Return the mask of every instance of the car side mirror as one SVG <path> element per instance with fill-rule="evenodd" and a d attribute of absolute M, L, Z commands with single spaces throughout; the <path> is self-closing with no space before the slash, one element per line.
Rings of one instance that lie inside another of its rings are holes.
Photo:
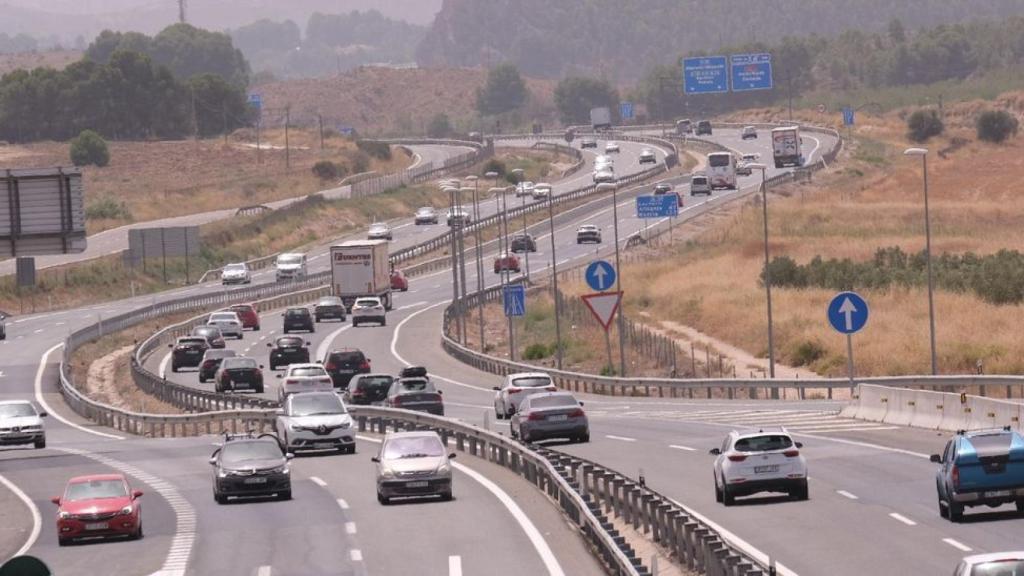
<path fill-rule="evenodd" d="M 287 460 L 291 460 L 295 458 L 295 454 L 293 453 L 287 453 L 286 452 L 285 457 Z"/>
<path fill-rule="evenodd" d="M 139 498 L 143 496 L 143 491 L 141 490 L 134 490 L 132 494 L 132 498 L 135 499 Z"/>
<path fill-rule="evenodd" d="M 317 364 L 322 364 L 325 362 L 321 359 L 316 361 Z"/>
<path fill-rule="evenodd" d="M 502 389 L 500 388 L 501 387 L 495 386 L 491 388 L 495 391 L 499 391 Z"/>
<path fill-rule="evenodd" d="M 41 417 L 47 417 L 48 415 L 48 413 L 44 411 L 45 412 L 40 412 L 39 415 Z"/>
<path fill-rule="evenodd" d="M 265 369 L 264 368 L 264 365 L 260 365 L 257 367 L 261 370 Z"/>
<path fill-rule="evenodd" d="M 173 348 L 174 346 L 174 344 L 172 343 L 170 344 L 168 344 L 168 348 Z"/>
<path fill-rule="evenodd" d="M 279 379 L 283 377 L 283 375 L 279 373 L 277 375 L 276 373 L 276 378 L 280 378 Z"/>
<path fill-rule="evenodd" d="M 721 450 L 718 448 L 714 448 L 709 451 L 709 454 L 713 455 L 717 455 L 716 456 L 721 454 Z"/>
<path fill-rule="evenodd" d="M 372 359 L 368 358 L 366 358 L 366 362 L 368 363 L 372 362 Z"/>
<path fill-rule="evenodd" d="M 934 454 L 930 455 L 930 462 L 937 463 L 942 463 L 942 459 L 941 455 L 937 454 Z"/>
<path fill-rule="evenodd" d="M 803 448 L 803 446 L 804 446 L 802 442 L 795 442 L 796 449 L 797 448 Z"/>
<path fill-rule="evenodd" d="M 380 458 L 375 456 L 373 457 L 371 457 L 371 461 L 376 463 L 380 463 Z"/>
<path fill-rule="evenodd" d="M 437 390 L 437 391 L 439 395 L 443 395 L 443 390 Z"/>
<path fill-rule="evenodd" d="M 585 404 L 584 402 L 580 401 L 578 402 L 579 406 L 583 407 Z"/>
<path fill-rule="evenodd" d="M 272 348 L 273 346 L 273 344 L 269 342 L 265 345 L 269 348 Z"/>
<path fill-rule="evenodd" d="M 305 343 L 305 347 L 306 345 L 307 347 L 311 345 L 311 342 L 310 341 L 306 341 Z"/>
<path fill-rule="evenodd" d="M 455 459 L 457 456 L 457 454 L 455 453 L 450 453 L 448 456 L 449 459 Z"/>
<path fill-rule="evenodd" d="M 211 456 L 208 461 L 209 464 L 211 465 L 215 465 L 217 464 L 217 460 L 216 456 Z"/>
<path fill-rule="evenodd" d="M 59 497 L 52 497 L 51 500 L 52 503 L 59 506 L 61 502 L 61 498 Z"/>

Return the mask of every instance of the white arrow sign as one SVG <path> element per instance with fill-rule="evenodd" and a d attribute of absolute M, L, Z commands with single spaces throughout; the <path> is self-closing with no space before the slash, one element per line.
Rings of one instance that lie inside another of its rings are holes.
<path fill-rule="evenodd" d="M 859 311 L 848 296 L 839 308 L 839 313 L 844 315 L 845 319 L 845 327 L 848 332 L 853 330 L 853 314 Z"/>
<path fill-rule="evenodd" d="M 598 281 L 598 285 L 603 288 L 609 285 L 604 281 L 608 273 L 604 266 L 597 266 L 595 270 L 594 274 Z"/>
<path fill-rule="evenodd" d="M 602 293 L 583 295 L 581 297 L 594 316 L 601 324 L 607 332 L 621 301 L 622 292 L 607 292 Z"/>

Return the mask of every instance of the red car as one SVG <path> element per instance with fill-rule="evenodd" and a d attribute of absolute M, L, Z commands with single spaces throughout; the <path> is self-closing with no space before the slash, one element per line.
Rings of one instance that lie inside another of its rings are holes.
<path fill-rule="evenodd" d="M 141 503 L 137 500 L 144 494 L 139 490 L 132 490 L 123 474 L 102 474 L 71 478 L 67 484 L 63 496 L 51 499 L 58 506 L 56 521 L 59 545 L 66 545 L 76 538 L 108 536 L 126 536 L 130 539 L 140 539 L 143 535 L 141 516 Z"/>
<path fill-rule="evenodd" d="M 495 258 L 493 267 L 494 273 L 498 274 L 508 270 L 516 273 L 520 272 L 520 265 L 518 257 L 513 254 L 504 253 Z"/>
<path fill-rule="evenodd" d="M 255 305 L 249 304 L 237 304 L 229 307 L 228 310 L 235 312 L 238 316 L 242 323 L 243 329 L 251 329 L 255 331 L 260 331 L 260 319 Z"/>
<path fill-rule="evenodd" d="M 409 284 L 408 280 L 400 270 L 392 270 L 390 277 L 391 290 L 398 290 L 404 292 L 409 290 Z"/>

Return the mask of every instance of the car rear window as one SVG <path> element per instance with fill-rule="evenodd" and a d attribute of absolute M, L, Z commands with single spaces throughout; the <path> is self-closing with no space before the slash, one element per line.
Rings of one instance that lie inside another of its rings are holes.
<path fill-rule="evenodd" d="M 543 375 L 538 377 L 530 377 L 516 378 L 512 380 L 512 385 L 520 387 L 543 387 L 551 384 L 551 379 Z"/>
<path fill-rule="evenodd" d="M 996 560 L 979 564 L 973 567 L 969 576 L 1024 576 L 1024 560 L 1010 559 L 1012 560 Z"/>
<path fill-rule="evenodd" d="M 1009 454 L 1013 437 L 1013 433 L 1000 433 L 996 434 L 986 434 L 970 436 L 969 441 L 973 447 L 979 458 L 1005 456 Z"/>
<path fill-rule="evenodd" d="M 692 184 L 697 185 L 703 185 L 707 184 L 707 178 L 705 177 L 694 177 L 691 181 Z"/>
<path fill-rule="evenodd" d="M 326 371 L 321 367 L 314 367 L 300 367 L 294 368 L 289 372 L 289 376 L 304 377 L 327 376 Z"/>
<path fill-rule="evenodd" d="M 304 309 L 290 309 L 285 313 L 289 316 L 309 316 L 309 310 L 302 308 Z"/>
<path fill-rule="evenodd" d="M 340 298 L 323 298 L 317 302 L 317 306 L 339 306 L 343 304 Z"/>
<path fill-rule="evenodd" d="M 258 365 L 254 359 L 246 358 L 225 358 L 221 364 L 224 369 L 254 369 L 258 367 Z"/>
<path fill-rule="evenodd" d="M 236 312 L 243 313 L 251 313 L 256 311 L 251 305 L 243 304 L 240 305 L 234 305 L 230 307 L 231 310 Z"/>
<path fill-rule="evenodd" d="M 278 339 L 277 343 L 278 347 L 285 348 L 299 347 L 303 346 L 303 340 L 299 338 L 294 338 L 290 337 L 288 338 L 282 338 Z"/>
<path fill-rule="evenodd" d="M 358 380 L 357 388 L 365 390 L 368 389 L 373 389 L 390 388 L 394 380 L 391 376 L 373 376 L 371 377 L 363 377 Z"/>
<path fill-rule="evenodd" d="M 432 383 L 426 380 L 412 379 L 407 380 L 403 380 L 399 383 L 402 391 L 417 392 L 431 392 L 435 390 Z"/>
<path fill-rule="evenodd" d="M 182 338 L 178 340 L 178 345 L 204 345 L 208 342 L 203 338 Z"/>
<path fill-rule="evenodd" d="M 365 359 L 364 354 L 360 351 L 347 351 L 343 352 L 332 352 L 329 357 L 329 362 L 350 364 L 355 363 L 362 363 Z"/>
<path fill-rule="evenodd" d="M 791 438 L 785 435 L 766 435 L 762 436 L 758 436 L 742 438 L 735 442 L 734 450 L 742 452 L 759 452 L 781 450 L 789 448 L 793 445 Z"/>
<path fill-rule="evenodd" d="M 381 305 L 377 300 L 364 299 L 358 300 L 354 304 L 358 307 L 372 307 Z"/>
<path fill-rule="evenodd" d="M 237 316 L 233 311 L 228 313 L 215 313 L 211 315 L 210 320 L 213 321 L 222 321 L 237 320 Z"/>
<path fill-rule="evenodd" d="M 536 395 L 530 399 L 530 406 L 543 408 L 552 407 L 574 407 L 578 405 L 578 403 L 574 397 L 566 395 L 536 397 Z"/>

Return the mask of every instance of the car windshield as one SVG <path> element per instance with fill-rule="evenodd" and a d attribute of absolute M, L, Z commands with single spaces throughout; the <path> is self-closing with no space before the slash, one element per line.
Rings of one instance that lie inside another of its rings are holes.
<path fill-rule="evenodd" d="M 213 321 L 237 321 L 237 315 L 232 312 L 230 313 L 215 313 L 211 315 L 210 320 Z"/>
<path fill-rule="evenodd" d="M 291 412 L 293 416 L 305 416 L 339 414 L 346 414 L 344 406 L 338 396 L 332 393 L 326 394 L 314 394 L 306 395 L 302 394 L 291 397 Z"/>
<path fill-rule="evenodd" d="M 287 338 L 281 338 L 277 340 L 278 347 L 285 348 L 299 347 L 303 346 L 303 340 L 299 338 L 289 337 Z"/>
<path fill-rule="evenodd" d="M 394 438 L 387 441 L 383 450 L 383 459 L 388 460 L 414 458 L 439 457 L 444 455 L 444 447 L 439 438 L 435 436 L 423 436 L 419 437 Z"/>
<path fill-rule="evenodd" d="M 340 298 L 332 297 L 330 298 L 323 298 L 317 302 L 317 306 L 339 306 L 343 304 Z"/>
<path fill-rule="evenodd" d="M 254 369 L 258 368 L 258 365 L 254 359 L 248 358 L 227 358 L 222 361 L 222 366 L 225 370 L 232 369 Z"/>
<path fill-rule="evenodd" d="M 73 483 L 68 486 L 63 500 L 68 501 L 77 501 L 94 499 L 117 498 L 127 497 L 128 493 L 124 481 L 117 479 L 107 479 L 105 480 L 94 480 L 86 482 L 77 482 Z"/>
<path fill-rule="evenodd" d="M 787 435 L 765 435 L 742 438 L 735 442 L 734 450 L 742 452 L 759 452 L 781 450 L 789 448 L 793 445 L 792 440 Z"/>
<path fill-rule="evenodd" d="M 975 566 L 971 569 L 970 576 L 1024 576 L 1024 560 L 1012 559 L 1008 560 L 996 560 L 982 563 Z"/>
<path fill-rule="evenodd" d="M 530 401 L 530 407 L 535 408 L 562 407 L 574 407 L 579 405 L 574 397 L 567 395 L 543 396 L 538 398 L 535 394 Z"/>
<path fill-rule="evenodd" d="M 310 366 L 308 367 L 300 367 L 292 368 L 288 375 L 288 376 L 303 377 L 308 377 L 327 376 L 326 372 L 322 367 L 316 366 Z"/>
<path fill-rule="evenodd" d="M 389 376 L 374 376 L 372 377 L 364 377 L 360 378 L 357 384 L 357 388 L 362 389 L 367 389 L 372 388 L 376 389 L 385 388 L 390 388 L 394 379 Z"/>
<path fill-rule="evenodd" d="M 221 461 L 225 464 L 239 464 L 251 461 L 278 459 L 282 459 L 282 453 L 280 448 L 275 441 L 250 441 L 248 442 L 231 442 L 226 444 L 221 451 Z"/>
<path fill-rule="evenodd" d="M 511 383 L 513 386 L 522 387 L 543 387 L 551 384 L 550 378 L 546 376 L 539 376 L 535 377 L 528 377 L 514 378 Z"/>
<path fill-rule="evenodd" d="M 9 418 L 18 417 L 35 416 L 36 414 L 34 407 L 28 403 L 13 403 L 11 404 L 0 404 L 0 418 Z"/>
<path fill-rule="evenodd" d="M 302 256 L 297 254 L 280 255 L 277 260 L 278 264 L 283 264 L 288 265 L 301 263 L 302 259 Z"/>
<path fill-rule="evenodd" d="M 235 272 L 244 271 L 247 269 L 245 264 L 229 264 L 224 267 L 224 271 Z"/>

